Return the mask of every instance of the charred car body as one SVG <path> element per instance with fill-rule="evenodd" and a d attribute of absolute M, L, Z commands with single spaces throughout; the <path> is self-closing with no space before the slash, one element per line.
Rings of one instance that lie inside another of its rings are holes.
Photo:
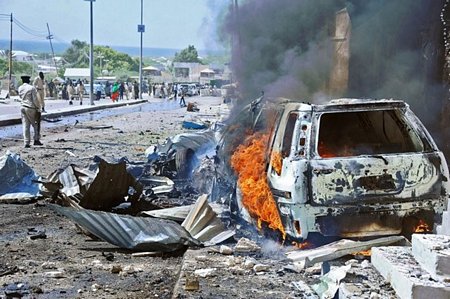
<path fill-rule="evenodd" d="M 448 169 L 444 156 L 420 121 L 405 102 L 396 100 L 378 100 L 338 99 L 323 105 L 317 105 L 288 101 L 276 105 L 278 112 L 267 149 L 267 180 L 280 215 L 286 234 L 296 239 L 306 239 L 309 233 L 316 232 L 326 236 L 361 237 L 380 235 L 399 234 L 404 229 L 412 229 L 421 219 L 431 225 L 438 222 L 448 198 Z M 238 211 L 246 220 L 251 220 L 243 204 L 238 190 L 236 198 Z"/>

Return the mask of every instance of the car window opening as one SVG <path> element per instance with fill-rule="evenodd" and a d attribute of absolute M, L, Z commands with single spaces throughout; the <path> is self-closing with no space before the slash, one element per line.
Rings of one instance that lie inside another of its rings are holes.
<path fill-rule="evenodd" d="M 342 112 L 336 113 L 325 113 L 321 116 L 318 143 L 318 153 L 322 158 L 355 156 L 412 152 L 422 152 L 424 147 L 422 142 L 415 133 L 413 129 L 407 126 L 395 110 L 385 110 L 383 111 Z"/>
<path fill-rule="evenodd" d="M 295 124 L 298 118 L 298 113 L 290 113 L 286 126 L 283 138 L 282 149 L 281 154 L 282 152 L 282 158 L 286 158 L 290 155 L 293 136 L 293 133 L 295 128 Z"/>

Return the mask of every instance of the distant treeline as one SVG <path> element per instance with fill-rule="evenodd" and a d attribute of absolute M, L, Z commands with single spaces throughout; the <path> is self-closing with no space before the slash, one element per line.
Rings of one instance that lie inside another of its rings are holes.
<path fill-rule="evenodd" d="M 32 53 L 51 53 L 50 45 L 48 41 L 33 41 L 13 40 L 13 50 L 19 50 Z M 180 51 L 180 49 L 156 48 L 149 48 L 143 47 L 143 56 L 148 57 L 173 57 L 175 53 Z M 113 49 L 119 52 L 125 53 L 131 56 L 140 56 L 140 47 L 116 46 L 109 46 Z M 72 45 L 69 43 L 63 43 L 53 42 L 53 47 L 56 55 L 61 55 Z M 5 50 L 9 49 L 10 44 L 10 40 L 0 39 L 0 50 Z M 224 53 L 211 53 L 204 51 L 200 50 L 199 53 L 202 56 L 206 55 L 217 54 L 219 55 Z"/>

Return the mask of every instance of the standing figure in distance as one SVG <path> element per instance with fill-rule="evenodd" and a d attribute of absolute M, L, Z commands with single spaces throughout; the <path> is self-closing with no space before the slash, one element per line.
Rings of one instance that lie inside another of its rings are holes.
<path fill-rule="evenodd" d="M 85 88 L 82 81 L 80 79 L 78 82 L 78 87 L 77 85 L 79 99 L 80 105 L 82 105 L 83 97 L 85 89 Z"/>
<path fill-rule="evenodd" d="M 137 81 L 134 81 L 133 85 L 134 89 L 134 99 L 138 99 L 139 97 L 139 83 L 138 85 Z"/>
<path fill-rule="evenodd" d="M 75 92 L 75 91 L 72 81 L 69 81 L 67 86 L 67 90 L 69 101 L 69 105 L 71 105 L 74 103 L 72 102 Z"/>
<path fill-rule="evenodd" d="M 30 76 L 23 76 L 21 77 L 23 84 L 18 88 L 19 95 L 21 102 L 21 115 L 23 128 L 24 144 L 25 148 L 29 148 L 31 139 L 30 132 L 30 126 L 34 127 L 33 128 L 34 134 L 34 145 L 43 145 L 40 141 L 40 125 L 41 113 L 42 109 L 41 104 L 38 99 L 38 93 L 35 87 L 30 84 Z"/>
<path fill-rule="evenodd" d="M 45 87 L 44 80 L 44 76 L 43 72 L 39 72 L 39 73 L 38 77 L 35 78 L 33 82 L 33 86 L 36 88 L 38 96 L 38 100 L 42 109 L 42 112 L 46 112 L 45 109 L 45 103 L 44 101 L 45 97 L 45 93 L 44 89 Z"/>

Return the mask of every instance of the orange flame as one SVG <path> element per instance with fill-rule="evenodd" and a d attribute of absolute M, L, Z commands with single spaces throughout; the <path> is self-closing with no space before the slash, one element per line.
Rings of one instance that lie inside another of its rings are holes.
<path fill-rule="evenodd" d="M 310 249 L 314 247 L 313 244 L 307 241 L 300 242 L 292 241 L 291 245 L 292 244 L 295 247 L 299 249 Z"/>
<path fill-rule="evenodd" d="M 371 256 L 372 251 L 370 250 L 372 249 L 368 249 L 368 250 L 361 251 L 354 253 L 351 254 L 354 255 L 365 256 L 367 257 Z"/>
<path fill-rule="evenodd" d="M 244 206 L 249 212 L 251 216 L 257 219 L 258 227 L 261 228 L 262 221 L 267 223 L 270 228 L 281 232 L 284 238 L 286 234 L 274 199 L 272 195 L 271 191 L 267 182 L 265 166 L 265 150 L 269 139 L 268 134 L 255 133 L 247 139 L 245 143 L 240 145 L 231 157 L 231 165 L 238 176 L 238 184 L 242 192 L 242 202 Z"/>
<path fill-rule="evenodd" d="M 273 168 L 278 175 L 282 174 L 281 173 L 282 165 L 282 157 L 280 152 L 272 152 L 271 157 L 271 163 Z"/>
<path fill-rule="evenodd" d="M 421 219 L 420 219 L 417 225 L 414 229 L 415 234 L 416 233 L 429 232 L 431 231 L 427 223 Z"/>

